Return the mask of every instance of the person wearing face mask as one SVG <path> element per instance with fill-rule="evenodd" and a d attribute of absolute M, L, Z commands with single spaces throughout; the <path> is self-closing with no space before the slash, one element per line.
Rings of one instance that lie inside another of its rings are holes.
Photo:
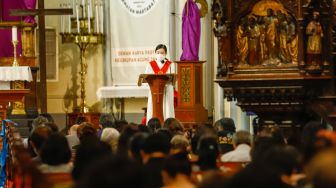
<path fill-rule="evenodd" d="M 156 46 L 155 51 L 155 56 L 156 58 L 148 63 L 145 73 L 148 74 L 170 74 L 175 73 L 174 65 L 171 64 L 173 63 L 166 58 L 167 51 L 167 47 L 163 44 L 160 44 Z M 174 89 L 173 84 L 170 82 L 166 84 L 164 94 L 163 105 L 163 109 L 164 119 L 170 118 L 174 118 L 175 117 L 174 108 Z M 149 90 L 148 98 L 146 124 L 152 117 L 153 112 L 152 103 L 152 97 L 150 92 Z"/>

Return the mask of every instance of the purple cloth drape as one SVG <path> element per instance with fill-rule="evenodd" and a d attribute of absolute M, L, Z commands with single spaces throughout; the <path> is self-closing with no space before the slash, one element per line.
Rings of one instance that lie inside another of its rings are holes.
<path fill-rule="evenodd" d="M 199 51 L 200 37 L 201 30 L 200 29 L 200 15 L 198 7 L 196 3 L 192 0 L 188 0 L 185 5 L 183 12 L 182 25 L 182 48 L 183 52 L 180 58 L 180 60 L 199 60 L 199 56 L 198 55 Z"/>
<path fill-rule="evenodd" d="M 2 14 L 1 16 L 3 21 L 20 21 L 22 17 L 18 17 L 10 16 L 10 9 L 35 9 L 36 4 L 36 0 L 3 0 L 1 1 Z M 11 29 L 0 29 L 0 57 L 13 57 L 13 55 L 12 36 Z M 18 30 L 18 40 L 19 42 L 17 48 L 17 55 L 20 56 L 22 52 L 22 50 L 21 33 L 19 29 Z M 35 23 L 34 17 L 30 16 L 22 18 L 25 22 L 31 23 Z"/>
<path fill-rule="evenodd" d="M 24 2 L 25 9 L 35 9 L 36 7 L 36 0 L 23 0 Z M 36 23 L 35 18 L 34 16 L 27 16 L 24 18 L 24 22 L 29 23 Z"/>

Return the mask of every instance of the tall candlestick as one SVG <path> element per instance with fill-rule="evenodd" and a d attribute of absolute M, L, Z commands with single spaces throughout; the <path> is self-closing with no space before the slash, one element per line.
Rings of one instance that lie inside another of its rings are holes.
<path fill-rule="evenodd" d="M 12 66 L 19 66 L 17 59 L 17 46 L 18 42 L 17 39 L 12 41 L 13 47 L 13 57 L 14 55 L 13 60 Z"/>
<path fill-rule="evenodd" d="M 12 28 L 12 41 L 18 41 L 17 38 L 17 28 L 18 27 L 14 26 Z"/>

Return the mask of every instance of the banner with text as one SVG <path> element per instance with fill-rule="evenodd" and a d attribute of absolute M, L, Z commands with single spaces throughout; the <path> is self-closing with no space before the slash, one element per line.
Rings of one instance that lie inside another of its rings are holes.
<path fill-rule="evenodd" d="M 169 29 L 170 7 L 170 0 L 110 0 L 111 40 L 111 52 L 112 74 L 112 81 L 113 85 L 136 85 L 139 74 L 144 73 L 147 63 L 153 59 L 155 54 L 154 50 L 157 44 L 166 44 L 169 50 Z"/>

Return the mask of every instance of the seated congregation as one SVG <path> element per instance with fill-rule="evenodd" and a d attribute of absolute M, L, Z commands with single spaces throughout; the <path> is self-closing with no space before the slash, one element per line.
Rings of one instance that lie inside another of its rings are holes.
<path fill-rule="evenodd" d="M 11 122 L 5 125 L 9 153 L 6 165 L 6 186 L 42 188 L 46 187 L 111 188 L 156 188 L 160 187 L 175 188 L 241 188 L 245 187 L 254 188 L 330 188 L 336 186 L 336 151 L 334 147 L 336 143 L 336 134 L 318 122 L 308 122 L 302 130 L 300 141 L 295 148 L 290 141 L 284 137 L 281 130 L 276 126 L 261 126 L 253 136 L 248 131 L 237 130 L 233 120 L 229 118 L 223 118 L 212 124 L 197 125 L 194 129 L 185 130 L 183 126 L 177 119 L 168 118 L 162 126 L 157 118 L 150 119 L 147 125 L 129 123 L 125 121 L 113 121 L 109 115 L 102 115 L 100 122 L 100 129 L 96 129 L 93 125 L 84 118 L 78 118 L 76 124 L 65 131 L 59 131 L 52 118 L 41 115 L 33 121 L 29 138 L 20 138 Z"/>

